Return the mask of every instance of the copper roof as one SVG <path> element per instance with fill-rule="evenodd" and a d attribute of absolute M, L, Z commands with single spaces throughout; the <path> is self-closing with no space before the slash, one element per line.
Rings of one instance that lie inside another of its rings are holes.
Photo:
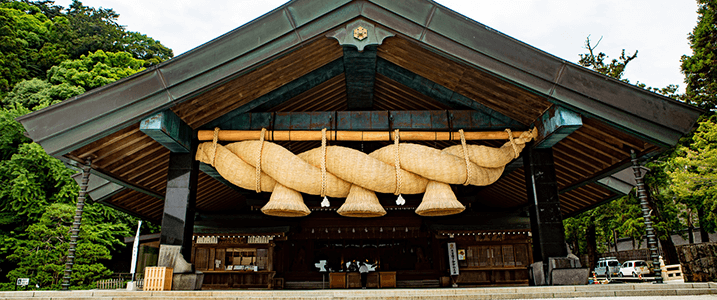
<path fill-rule="evenodd" d="M 71 164 L 83 163 L 91 157 L 93 169 L 125 188 L 102 201 L 150 220 L 161 220 L 169 151 L 139 130 L 139 121 L 155 112 L 168 108 L 195 130 L 235 110 L 285 112 L 347 111 L 346 73 L 333 74 L 312 88 L 274 105 L 253 106 L 252 101 L 305 79 L 312 72 L 341 65 L 345 50 L 335 39 L 327 38 L 325 33 L 357 20 L 363 20 L 395 34 L 376 47 L 379 62 L 404 73 L 376 72 L 373 92 L 373 110 L 451 110 L 451 105 L 435 99 L 427 90 L 450 92 L 528 127 L 551 106 L 558 105 L 582 114 L 583 126 L 553 147 L 562 213 L 570 215 L 620 195 L 618 191 L 603 186 L 595 181 L 627 167 L 631 148 L 643 157 L 671 144 L 692 127 L 700 111 L 667 98 L 601 75 L 538 50 L 427 0 L 415 1 L 409 7 L 398 1 L 334 1 L 327 3 L 305 0 L 288 2 L 270 13 L 185 54 L 130 77 L 20 118 L 30 136 L 51 154 Z M 513 208 L 528 205 L 522 164 L 516 166 L 493 185 L 476 190 L 475 194 L 461 200 L 486 206 Z M 229 186 L 203 173 L 199 177 L 197 211 L 221 211 L 245 206 L 248 198 L 265 202 L 266 196 Z M 317 146 L 318 141 L 282 144 L 296 154 Z M 442 148 L 454 143 L 427 143 Z M 487 142 L 493 147 L 501 143 Z"/>

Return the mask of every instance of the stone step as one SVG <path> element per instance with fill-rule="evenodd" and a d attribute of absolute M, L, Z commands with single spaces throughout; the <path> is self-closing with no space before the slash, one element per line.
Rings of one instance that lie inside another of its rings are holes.
<path fill-rule="evenodd" d="M 225 300 L 254 299 L 290 299 L 294 300 L 309 299 L 373 299 L 377 300 L 396 299 L 434 299 L 438 296 L 442 299 L 515 299 L 560 298 L 591 297 L 635 297 L 707 295 L 717 295 L 717 283 L 679 283 L 677 284 L 620 284 L 577 286 L 529 287 L 466 288 L 380 289 L 294 290 L 243 290 L 221 291 L 151 291 L 101 290 L 69 291 L 32 291 L 0 292 L 0 299 L 19 300 L 23 299 L 44 300 L 96 299 L 115 300 L 168 300 L 199 299 Z"/>

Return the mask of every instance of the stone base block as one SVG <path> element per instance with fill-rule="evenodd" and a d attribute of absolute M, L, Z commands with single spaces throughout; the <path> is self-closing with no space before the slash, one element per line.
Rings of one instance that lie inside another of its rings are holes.
<path fill-rule="evenodd" d="M 584 285 L 588 284 L 589 270 L 588 268 L 571 268 L 569 269 L 553 269 L 551 273 L 551 281 L 552 285 Z"/>
<path fill-rule="evenodd" d="M 172 290 L 201 290 L 204 274 L 202 273 L 198 273 L 194 274 L 190 273 L 189 274 L 185 273 L 186 274 L 174 274 L 172 280 Z"/>

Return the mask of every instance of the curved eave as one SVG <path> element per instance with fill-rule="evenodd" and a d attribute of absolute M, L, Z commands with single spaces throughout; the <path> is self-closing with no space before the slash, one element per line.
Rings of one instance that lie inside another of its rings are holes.
<path fill-rule="evenodd" d="M 382 0 L 362 1 L 324 1 L 294 0 L 255 20 L 176 58 L 122 80 L 19 118 L 31 138 L 42 145 L 49 154 L 58 157 L 138 121 L 154 112 L 174 106 L 247 72 L 324 34 L 335 27 L 359 17 L 373 21 L 442 55 L 485 71 L 579 113 L 591 116 L 658 145 L 672 145 L 693 126 L 702 111 L 693 107 L 599 74 L 546 53 L 463 16 L 430 0 L 413 1 L 409 4 L 399 1 Z"/>

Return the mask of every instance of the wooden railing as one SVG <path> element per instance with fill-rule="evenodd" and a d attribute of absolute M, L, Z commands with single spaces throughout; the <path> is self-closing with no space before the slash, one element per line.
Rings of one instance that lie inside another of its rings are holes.
<path fill-rule="evenodd" d="M 118 278 L 119 279 L 112 279 L 96 281 L 95 283 L 97 289 L 121 289 L 126 287 L 126 281 L 122 279 Z"/>
<path fill-rule="evenodd" d="M 98 289 L 119 289 L 126 288 L 128 282 L 132 280 L 132 275 L 129 273 L 115 273 L 110 277 L 114 277 L 112 279 L 100 280 L 95 282 L 95 287 Z M 136 273 L 135 276 L 136 287 L 140 289 L 143 288 L 144 282 L 143 277 L 144 273 Z"/>

